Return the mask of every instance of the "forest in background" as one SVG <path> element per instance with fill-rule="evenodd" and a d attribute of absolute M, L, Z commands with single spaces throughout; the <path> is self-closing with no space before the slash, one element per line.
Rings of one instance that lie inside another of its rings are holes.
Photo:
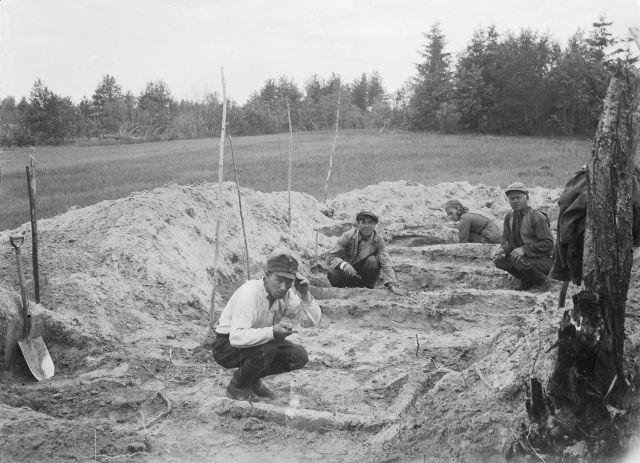
<path fill-rule="evenodd" d="M 633 60 L 628 46 L 629 40 L 614 37 L 610 31 L 611 23 L 600 17 L 587 32 L 578 30 L 563 47 L 549 35 L 526 29 L 513 33 L 500 34 L 494 25 L 476 31 L 463 51 L 454 58 L 446 48 L 446 38 L 436 22 L 425 35 L 415 76 L 409 76 L 403 87 L 388 93 L 378 72 L 365 73 L 351 82 L 345 82 L 337 73 L 325 78 L 314 74 L 301 86 L 285 76 L 269 79 L 243 104 L 228 100 L 227 129 L 231 135 L 257 135 L 287 131 L 289 109 L 294 131 L 312 131 L 334 127 L 339 102 L 339 126 L 345 129 L 367 128 L 380 130 L 391 129 L 438 131 L 445 133 L 464 133 L 592 137 L 596 129 L 612 63 L 620 59 Z M 40 78 L 34 82 L 30 95 L 19 100 L 9 95 L 0 101 L 0 146 L 54 145 L 68 143 L 100 144 L 185 139 L 219 136 L 222 116 L 222 102 L 219 93 L 208 93 L 201 101 L 177 100 L 164 80 L 149 81 L 139 94 L 123 90 L 113 75 L 105 74 L 90 97 L 84 97 L 77 105 L 69 98 L 56 94 Z"/>

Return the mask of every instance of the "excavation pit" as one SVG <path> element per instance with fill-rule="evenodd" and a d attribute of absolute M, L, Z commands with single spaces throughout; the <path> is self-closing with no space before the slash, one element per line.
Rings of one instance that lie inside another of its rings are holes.
<path fill-rule="evenodd" d="M 309 354 L 309 363 L 302 370 L 265 379 L 276 394 L 276 400 L 255 404 L 243 403 L 223 398 L 225 381 L 220 382 L 218 397 L 207 404 L 221 414 L 237 417 L 251 417 L 321 433 L 323 428 L 336 429 L 357 429 L 369 432 L 376 432 L 393 422 L 409 407 L 418 394 L 432 387 L 445 372 L 464 370 L 481 356 L 485 346 L 501 328 L 512 322 L 505 320 L 504 313 L 516 304 L 525 312 L 532 311 L 537 302 L 536 295 L 510 291 L 456 290 L 420 293 L 412 297 L 410 302 L 379 290 L 327 288 L 315 289 L 323 314 L 320 327 L 306 328 L 298 327 L 299 332 L 288 339 L 304 346 Z M 350 293 L 352 298 L 331 297 Z"/>

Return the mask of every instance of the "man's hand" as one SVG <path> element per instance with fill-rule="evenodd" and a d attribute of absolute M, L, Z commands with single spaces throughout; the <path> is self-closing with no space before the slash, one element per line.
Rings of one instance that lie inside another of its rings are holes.
<path fill-rule="evenodd" d="M 504 249 L 500 248 L 498 251 L 493 254 L 492 259 L 494 262 L 498 260 L 503 259 L 507 255 Z"/>
<path fill-rule="evenodd" d="M 405 292 L 401 290 L 399 286 L 396 284 L 392 284 L 387 286 L 388 290 L 392 293 L 398 295 L 405 295 Z"/>
<path fill-rule="evenodd" d="M 305 298 L 307 295 L 309 291 L 310 285 L 309 281 L 305 277 L 300 274 L 296 274 L 295 287 L 302 297 Z"/>
<path fill-rule="evenodd" d="M 350 263 L 346 262 L 342 268 L 343 272 L 352 277 L 358 277 L 359 275 Z"/>
<path fill-rule="evenodd" d="M 290 324 L 285 322 L 282 322 L 277 325 L 273 327 L 273 335 L 276 340 L 282 340 L 296 332 L 297 331 L 293 330 Z"/>
<path fill-rule="evenodd" d="M 510 257 L 516 262 L 523 258 L 525 254 L 523 249 L 521 248 L 523 247 L 519 247 L 515 249 L 510 253 Z"/>

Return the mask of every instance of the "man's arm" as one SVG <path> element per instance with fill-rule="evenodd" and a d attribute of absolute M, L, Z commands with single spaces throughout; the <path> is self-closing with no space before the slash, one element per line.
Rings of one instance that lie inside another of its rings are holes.
<path fill-rule="evenodd" d="M 385 286 L 398 284 L 397 283 L 393 267 L 393 263 L 387 251 L 383 238 L 379 235 L 376 236 L 377 240 L 377 256 L 380 266 L 380 275 L 382 279 Z"/>
<path fill-rule="evenodd" d="M 284 315 L 291 318 L 298 317 L 305 313 L 314 326 L 319 323 L 321 316 L 321 310 L 318 304 L 313 297 L 308 291 L 308 288 L 306 291 L 302 290 L 300 298 L 293 290 L 289 291 L 284 311 Z"/>
<path fill-rule="evenodd" d="M 503 250 L 507 255 L 513 251 L 514 247 L 509 240 L 511 232 L 510 229 L 510 223 L 511 213 L 508 213 L 505 217 L 503 225 L 503 230 L 500 243 Z"/>
<path fill-rule="evenodd" d="M 347 257 L 349 245 L 351 237 L 350 232 L 349 232 L 342 235 L 338 240 L 332 251 L 328 254 L 327 261 L 328 266 L 332 269 L 337 268 Z"/>
<path fill-rule="evenodd" d="M 468 214 L 461 216 L 458 225 L 458 243 L 465 243 L 469 242 L 469 237 L 471 225 L 471 220 Z"/>
<path fill-rule="evenodd" d="M 550 256 L 553 249 L 553 236 L 546 220 L 541 214 L 534 210 L 531 213 L 531 224 L 535 231 L 536 242 L 525 244 L 521 247 L 524 251 L 526 257 L 531 257 Z"/>

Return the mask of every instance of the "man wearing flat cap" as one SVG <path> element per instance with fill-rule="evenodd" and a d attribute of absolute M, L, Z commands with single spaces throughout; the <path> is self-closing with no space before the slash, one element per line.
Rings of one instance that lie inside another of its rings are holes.
<path fill-rule="evenodd" d="M 268 259 L 266 276 L 261 279 L 248 281 L 238 288 L 229 300 L 222 312 L 215 329 L 216 335 L 213 351 L 213 356 L 217 363 L 226 368 L 237 368 L 227 387 L 227 394 L 234 399 L 249 400 L 255 395 L 273 399 L 275 394 L 260 380 L 265 376 L 274 375 L 303 368 L 308 360 L 307 351 L 301 346 L 285 339 L 296 331 L 292 330 L 291 320 L 300 316 L 309 326 L 318 324 L 321 316 L 321 309 L 310 293 L 308 280 L 298 273 L 298 262 L 289 254 L 279 254 Z"/>
<path fill-rule="evenodd" d="M 550 290 L 551 282 L 548 276 L 552 265 L 553 237 L 551 233 L 547 217 L 528 205 L 529 191 L 525 185 L 519 182 L 513 182 L 505 192 L 510 204 L 512 211 L 507 214 L 504 220 L 501 242 L 502 249 L 494 261 L 496 267 L 505 270 L 512 275 L 521 280 L 520 290 L 536 289 L 542 291 Z"/>
<path fill-rule="evenodd" d="M 364 210 L 356 214 L 356 226 L 343 234 L 332 251 L 328 255 L 327 263 L 330 269 L 327 276 L 332 286 L 337 287 L 359 287 L 374 288 L 377 280 L 381 277 L 385 286 L 392 292 L 396 294 L 402 294 L 397 284 L 392 262 L 386 250 L 383 238 L 376 232 L 375 228 L 378 222 L 378 216 L 372 212 Z"/>

